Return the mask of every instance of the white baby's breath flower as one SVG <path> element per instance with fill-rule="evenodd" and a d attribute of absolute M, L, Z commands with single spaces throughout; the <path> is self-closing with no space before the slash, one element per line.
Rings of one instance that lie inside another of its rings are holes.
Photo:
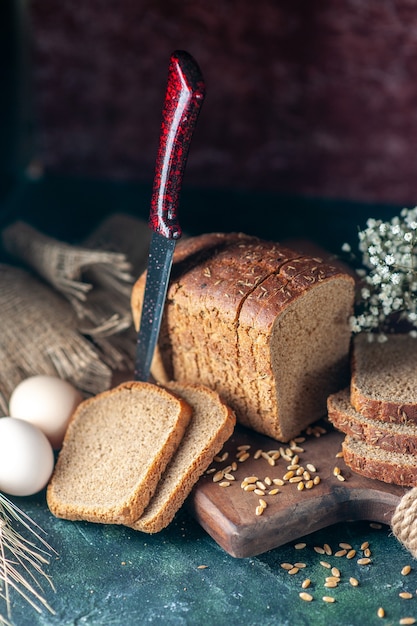
<path fill-rule="evenodd" d="M 367 220 L 365 229 L 358 232 L 358 247 L 362 255 L 362 268 L 356 270 L 363 282 L 361 293 L 361 301 L 358 312 L 351 321 L 352 332 L 377 331 L 383 339 L 385 330 L 389 328 L 393 315 L 416 327 L 417 335 L 417 232 L 417 207 L 410 209 L 404 208 L 399 215 L 386 222 L 372 218 Z M 351 251 L 349 244 L 345 244 L 344 251 Z"/>

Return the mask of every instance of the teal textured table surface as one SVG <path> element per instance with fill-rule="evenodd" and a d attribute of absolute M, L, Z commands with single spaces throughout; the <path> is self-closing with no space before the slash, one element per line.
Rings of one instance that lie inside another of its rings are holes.
<path fill-rule="evenodd" d="M 170 625 L 228 625 L 355 626 L 359 624 L 398 624 L 403 617 L 417 617 L 417 563 L 392 535 L 388 526 L 373 528 L 368 521 L 337 524 L 300 539 L 307 545 L 299 551 L 290 543 L 255 557 L 237 559 L 226 553 L 196 522 L 185 506 L 170 526 L 160 534 L 150 536 L 122 527 L 59 520 L 50 515 L 43 492 L 34 497 L 14 500 L 46 533 L 45 537 L 55 551 L 45 569 L 55 585 L 55 592 L 44 583 L 43 592 L 55 615 L 44 609 L 39 614 L 12 591 L 12 623 L 17 626 L 103 626 L 163 623 Z M 352 203 L 283 198 L 243 192 L 184 190 L 181 216 L 183 230 L 191 232 L 214 230 L 238 230 L 279 240 L 288 237 L 307 237 L 336 253 L 345 240 L 351 240 L 369 216 L 388 218 L 398 210 L 394 207 L 356 205 Z M 76 240 L 108 213 L 120 211 L 147 216 L 149 188 L 138 185 L 106 182 L 101 183 L 50 178 L 34 182 L 26 181 L 5 198 L 0 208 L 3 224 L 17 217 L 28 219 L 47 232 L 69 240 Z M 322 561 L 340 569 L 341 579 L 337 588 L 328 588 L 323 585 L 330 571 Z M 340 542 L 348 542 L 357 552 L 354 559 L 336 556 Z M 364 542 L 369 542 L 371 562 L 365 566 L 357 563 Z M 312 583 L 305 591 L 313 596 L 311 603 L 301 599 L 302 581 L 308 578 Z M 297 573 L 289 574 L 282 563 L 304 563 Z M 331 554 L 319 554 L 314 547 L 330 546 Z M 408 576 L 401 573 L 406 564 L 412 566 Z M 385 608 L 385 618 L 377 617 L 379 607 Z M 348 581 L 352 576 L 360 583 L 355 587 Z M 335 602 L 325 602 L 322 596 L 332 596 Z M 400 597 L 402 592 L 410 592 L 410 598 Z M 0 597 L 0 613 L 5 614 Z"/>
<path fill-rule="evenodd" d="M 390 533 L 389 527 L 372 528 L 369 521 L 339 524 L 299 539 L 307 544 L 305 548 L 296 550 L 294 542 L 253 558 L 235 559 L 222 550 L 183 509 L 172 524 L 160 534 L 148 536 L 123 527 L 60 520 L 49 515 L 41 495 L 16 502 L 47 532 L 46 539 L 56 551 L 45 571 L 52 577 L 56 591 L 44 587 L 46 598 L 57 614 L 52 615 L 44 609 L 39 615 L 22 600 L 13 596 L 13 623 L 19 626 L 55 626 L 155 624 L 184 625 L 226 625 L 230 624 L 348 626 L 379 624 L 396 624 L 405 616 L 417 616 L 417 564 Z M 336 589 L 324 587 L 325 580 L 331 573 L 321 562 L 328 563 L 340 570 L 341 582 Z M 335 556 L 341 542 L 348 542 L 358 552 L 354 559 Z M 372 563 L 365 566 L 357 564 L 363 542 L 369 542 Z M 302 582 L 308 578 L 312 581 L 307 591 L 314 597 L 312 602 L 301 600 Z M 299 562 L 307 564 L 297 574 L 290 574 L 280 565 Z M 314 549 L 329 544 L 333 554 L 319 554 Z M 379 607 L 385 608 L 386 617 L 383 621 L 376 615 Z M 411 592 L 412 599 L 403 599 L 398 594 L 405 591 Z M 405 565 L 411 565 L 411 571 L 406 577 L 401 572 Z M 323 596 L 332 596 L 336 601 L 330 604 L 322 600 Z M 352 576 L 360 582 L 355 588 L 349 581 Z"/>

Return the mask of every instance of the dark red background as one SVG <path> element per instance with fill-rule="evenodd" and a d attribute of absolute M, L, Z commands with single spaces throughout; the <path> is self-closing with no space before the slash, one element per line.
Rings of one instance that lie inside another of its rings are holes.
<path fill-rule="evenodd" d="M 30 7 L 33 52 L 32 63 L 36 128 L 36 153 L 50 171 L 70 174 L 147 181 L 152 178 L 169 57 L 173 49 L 184 48 L 197 58 L 206 80 L 207 96 L 192 145 L 186 175 L 187 185 L 263 189 L 313 196 L 399 203 L 409 206 L 417 203 L 417 4 L 412 0 L 282 0 L 169 0 L 165 1 L 125 0 L 32 0 Z"/>

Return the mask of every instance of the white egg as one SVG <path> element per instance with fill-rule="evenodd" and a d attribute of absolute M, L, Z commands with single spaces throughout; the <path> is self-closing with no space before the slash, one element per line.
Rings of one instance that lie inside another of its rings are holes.
<path fill-rule="evenodd" d="M 10 398 L 9 405 L 9 415 L 29 422 L 35 425 L 46 435 L 54 449 L 60 448 L 71 415 L 82 399 L 80 392 L 70 383 L 55 376 L 38 375 L 27 378 L 17 385 Z"/>
<path fill-rule="evenodd" d="M 2 417 L 0 421 L 0 491 L 16 496 L 28 496 L 39 492 L 46 486 L 54 468 L 54 455 L 52 447 L 46 436 L 35 426 L 26 421 L 10 417 Z"/>

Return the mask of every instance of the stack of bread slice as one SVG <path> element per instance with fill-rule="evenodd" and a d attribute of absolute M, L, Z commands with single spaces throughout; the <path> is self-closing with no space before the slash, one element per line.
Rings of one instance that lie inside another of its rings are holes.
<path fill-rule="evenodd" d="M 342 445 L 345 463 L 353 470 L 368 477 L 404 486 L 417 486 L 417 340 L 406 334 L 391 334 L 386 341 L 380 342 L 375 338 L 372 342 L 370 336 L 364 333 L 354 337 L 352 351 L 352 371 L 350 388 L 328 396 L 328 419 L 346 435 Z"/>
<path fill-rule="evenodd" d="M 236 420 L 234 413 L 215 392 L 202 385 L 169 383 L 164 387 L 149 383 L 133 381 L 125 383 L 82 402 L 71 418 L 46 494 L 49 508 L 54 515 L 61 518 L 111 524 L 123 524 L 145 532 L 154 533 L 160 531 L 170 523 L 197 481 L 232 434 Z"/>

